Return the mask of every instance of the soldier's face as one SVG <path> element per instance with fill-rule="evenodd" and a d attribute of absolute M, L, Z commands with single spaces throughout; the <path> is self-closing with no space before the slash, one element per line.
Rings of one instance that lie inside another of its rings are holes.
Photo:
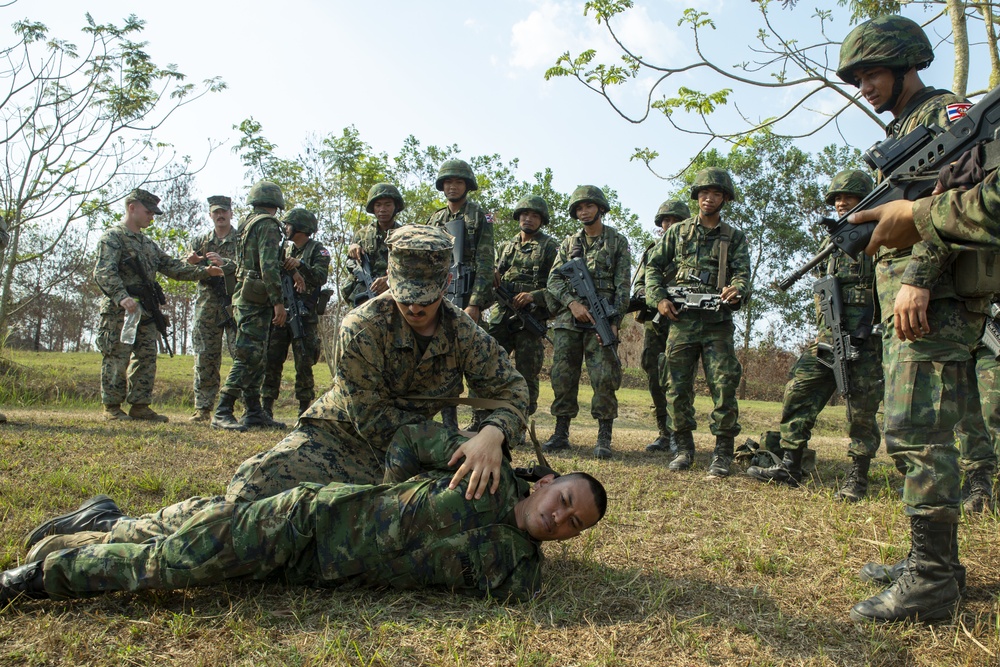
<path fill-rule="evenodd" d="M 720 188 L 709 186 L 699 190 L 697 194 L 697 199 L 700 212 L 704 215 L 709 216 L 717 214 L 725 201 L 725 194 Z"/>
<path fill-rule="evenodd" d="M 132 219 L 140 229 L 144 229 L 150 226 L 154 218 L 155 214 L 138 201 L 136 201 L 129 204 L 129 212 Z"/>
<path fill-rule="evenodd" d="M 589 484 L 584 478 L 576 477 L 554 478 L 550 474 L 537 482 L 529 497 L 519 502 L 515 514 L 518 527 L 527 532 L 534 538 L 541 541 L 554 540 L 563 540 L 577 536 L 584 530 L 596 524 L 599 519 L 599 514 L 594 497 Z"/>
<path fill-rule="evenodd" d="M 378 223 L 386 225 L 392 221 L 395 214 L 395 201 L 391 198 L 382 198 L 377 200 L 373 204 L 373 211 Z"/>
<path fill-rule="evenodd" d="M 231 220 L 233 215 L 232 210 L 222 209 L 224 208 L 218 208 L 210 213 L 210 216 L 216 226 L 223 226 L 221 227 L 231 226 Z"/>
<path fill-rule="evenodd" d="M 673 224 L 681 220 L 678 216 L 668 215 L 661 219 L 660 227 L 660 231 L 661 235 L 666 232 L 669 227 Z"/>
<path fill-rule="evenodd" d="M 880 67 L 867 67 L 855 69 L 852 73 L 855 77 L 861 94 L 874 109 L 878 109 L 891 99 L 896 76 L 889 68 L 878 66 Z"/>
<path fill-rule="evenodd" d="M 444 194 L 447 200 L 451 202 L 461 201 L 465 197 L 467 189 L 467 185 L 464 179 L 452 177 L 444 179 L 442 185 Z"/>
<path fill-rule="evenodd" d="M 519 216 L 519 224 L 521 231 L 527 234 L 533 234 L 537 232 L 542 223 L 542 218 L 540 214 L 534 211 L 522 211 Z"/>
<path fill-rule="evenodd" d="M 592 202 L 583 202 L 576 205 L 575 211 L 576 219 L 585 225 L 591 225 L 598 219 L 600 210 L 598 205 Z"/>
<path fill-rule="evenodd" d="M 835 195 L 834 202 L 834 207 L 839 218 L 842 217 L 859 203 L 862 198 L 853 194 L 841 193 Z"/>
<path fill-rule="evenodd" d="M 436 300 L 428 304 L 409 304 L 396 301 L 396 305 L 404 319 L 415 332 L 421 335 L 432 335 L 436 329 L 438 315 L 443 299 L 443 293 Z"/>

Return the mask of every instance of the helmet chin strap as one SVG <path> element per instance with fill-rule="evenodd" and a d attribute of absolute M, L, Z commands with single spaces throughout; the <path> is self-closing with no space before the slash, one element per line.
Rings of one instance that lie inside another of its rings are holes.
<path fill-rule="evenodd" d="M 880 114 L 893 109 L 896 105 L 902 92 L 906 70 L 900 69 L 894 70 L 895 77 L 891 96 L 888 101 L 876 109 L 876 113 Z"/>

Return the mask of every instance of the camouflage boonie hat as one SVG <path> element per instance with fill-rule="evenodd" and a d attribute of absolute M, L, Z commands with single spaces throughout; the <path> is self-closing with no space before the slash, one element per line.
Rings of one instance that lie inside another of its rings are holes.
<path fill-rule="evenodd" d="M 885 67 L 891 70 L 907 70 L 914 66 L 917 70 L 925 69 L 934 59 L 933 48 L 923 29 L 914 20 L 896 15 L 886 15 L 869 20 L 855 27 L 847 36 L 841 45 L 837 76 L 846 83 L 857 87 L 858 83 L 853 73 L 856 69 L 866 67 Z"/>
<path fill-rule="evenodd" d="M 210 208 L 210 212 L 213 212 L 218 209 L 228 210 L 232 210 L 232 201 L 230 197 L 218 195 L 208 197 L 207 201 Z"/>
<path fill-rule="evenodd" d="M 125 201 L 126 207 L 133 202 L 138 202 L 154 214 L 162 214 L 162 210 L 158 206 L 160 198 L 145 190 L 137 188 L 127 196 Z"/>
<path fill-rule="evenodd" d="M 674 216 L 680 220 L 684 220 L 691 217 L 690 209 L 685 202 L 678 200 L 668 200 L 661 204 L 656 213 L 654 220 L 654 224 L 659 228 L 663 219 L 668 216 Z"/>
<path fill-rule="evenodd" d="M 825 197 L 825 203 L 830 206 L 834 205 L 836 195 L 841 194 L 857 195 L 860 199 L 870 194 L 874 187 L 873 179 L 866 172 L 859 170 L 843 170 L 834 176 Z"/>
<path fill-rule="evenodd" d="M 442 297 L 452 261 L 453 238 L 442 228 L 423 225 L 407 225 L 392 231 L 385 241 L 389 249 L 388 276 L 389 290 L 394 300 L 401 303 L 427 305 Z"/>

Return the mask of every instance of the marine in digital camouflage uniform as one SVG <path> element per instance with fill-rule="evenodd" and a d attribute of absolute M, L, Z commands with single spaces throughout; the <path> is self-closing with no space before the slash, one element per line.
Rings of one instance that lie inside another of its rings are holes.
<path fill-rule="evenodd" d="M 94 532 L 50 536 L 31 551 L 32 563 L 0 574 L 0 603 L 6 604 L 20 594 L 28 598 L 62 600 L 116 591 L 175 589 L 209 585 L 235 578 L 279 581 L 313 586 L 370 585 L 406 589 L 436 587 L 512 601 L 529 601 L 541 588 L 542 540 L 567 539 L 596 524 L 606 511 L 606 494 L 601 484 L 585 473 L 542 477 L 533 486 L 515 475 L 506 460 L 499 466 L 499 492 L 467 500 L 465 480 L 453 490 L 449 458 L 465 438 L 432 422 L 401 427 L 387 450 L 385 477 L 379 485 L 304 483 L 280 494 L 251 503 L 214 498 L 191 499 L 185 503 L 200 507 L 190 520 L 168 526 L 149 525 L 144 531 L 155 535 L 143 544 L 129 542 L 126 524 L 143 520 L 121 520 L 107 533 Z"/>
<path fill-rule="evenodd" d="M 194 376 L 195 413 L 190 420 L 197 422 L 210 421 L 220 386 L 220 374 L 224 336 L 229 353 L 233 356 L 236 334 L 236 326 L 232 311 L 232 294 L 235 288 L 236 258 L 236 232 L 232 225 L 232 204 L 230 196 L 215 195 L 208 197 L 209 213 L 215 227 L 193 241 L 191 253 L 187 259 L 189 263 L 208 267 L 212 258 L 221 259 L 225 276 L 200 280 L 196 302 L 192 341 L 195 355 Z"/>
<path fill-rule="evenodd" d="M 271 325 L 282 326 L 287 316 L 283 301 L 280 282 L 282 233 L 281 223 L 276 216 L 278 209 L 284 209 L 284 199 L 280 187 L 270 181 L 259 181 L 250 190 L 247 203 L 254 208 L 243 221 L 238 232 L 237 281 L 233 302 L 238 331 L 232 368 L 221 391 L 211 424 L 215 428 L 242 431 L 248 428 L 278 426 L 261 407 L 260 391 L 264 373 L 267 344 Z M 234 417 L 235 401 L 242 396 L 247 411 L 239 422 Z"/>
<path fill-rule="evenodd" d="M 603 223 L 610 207 L 602 189 L 589 185 L 576 188 L 571 196 L 568 210 L 570 217 L 582 222 L 582 229 L 562 241 L 547 284 L 550 306 L 555 309 L 552 335 L 554 352 L 551 379 L 554 395 L 551 412 L 556 418 L 555 433 L 542 447 L 547 451 L 558 451 L 570 448 L 569 429 L 571 421 L 579 412 L 578 394 L 582 365 L 586 362 L 592 388 L 591 416 L 598 421 L 599 431 L 593 455 L 600 459 L 611 458 L 613 421 L 618 415 L 617 391 L 622 379 L 621 365 L 613 348 L 602 346 L 591 324 L 592 316 L 566 277 L 555 270 L 571 259 L 582 258 L 585 262 L 599 297 L 607 300 L 618 314 L 612 324 L 615 333 L 628 306 L 631 265 L 630 249 L 626 237 Z"/>
<path fill-rule="evenodd" d="M 869 466 L 879 447 L 880 435 L 876 414 L 884 392 L 881 336 L 871 334 L 872 323 L 880 320 L 874 293 L 874 265 L 872 260 L 863 254 L 858 262 L 839 252 L 828 261 L 826 274 L 837 277 L 843 311 L 840 318 L 843 331 L 850 334 L 859 356 L 847 364 L 849 376 L 849 394 L 846 400 L 850 442 L 848 453 L 852 460 L 852 467 L 847 479 L 834 498 L 850 502 L 859 501 L 867 495 Z M 751 466 L 747 474 L 761 481 L 798 486 L 802 476 L 802 451 L 806 448 L 818 416 L 837 389 L 833 369 L 819 360 L 818 344 L 832 345 L 833 333 L 818 307 L 818 335 L 798 359 L 790 371 L 790 379 L 785 388 L 780 428 L 782 448 L 788 452 L 781 464 L 766 468 Z M 826 194 L 826 204 L 835 207 L 838 218 L 842 217 L 872 191 L 874 184 L 870 176 L 863 171 L 845 170 L 835 175 Z M 832 352 L 827 351 L 822 354 L 828 364 L 832 359 Z"/>
<path fill-rule="evenodd" d="M 646 304 L 672 320 L 664 356 L 665 376 L 660 380 L 666 387 L 668 426 L 675 431 L 677 454 L 667 467 L 676 472 L 690 468 L 694 459 L 693 431 L 696 427 L 694 407 L 694 378 L 700 357 L 714 403 L 710 427 L 717 440 L 708 476 L 724 477 L 729 475 L 734 449 L 734 437 L 740 433 L 738 405 L 736 395 L 743 370 L 736 356 L 731 308 L 746 299 L 750 290 L 750 266 L 748 245 L 744 233 L 723 221 L 722 212 L 725 203 L 735 198 L 735 190 L 729 173 L 719 168 L 707 168 L 697 174 L 691 186 L 691 199 L 698 201 L 698 214 L 671 227 L 650 254 L 646 272 Z M 687 287 L 699 292 L 718 293 L 727 306 L 718 311 L 687 311 L 679 313 L 667 296 L 667 287 Z"/>
<path fill-rule="evenodd" d="M 366 204 L 366 211 L 374 216 L 374 220 L 370 224 L 356 231 L 348 251 L 347 267 L 352 272 L 342 293 L 344 301 L 353 306 L 360 305 L 361 301 L 357 293 L 364 289 L 353 273 L 358 262 L 362 261 L 362 255 L 367 256 L 373 280 L 372 290 L 376 296 L 388 290 L 386 274 L 388 265 L 388 248 L 386 244 L 387 235 L 393 230 L 401 227 L 395 217 L 406 208 L 404 200 L 396 186 L 386 183 L 377 183 L 370 188 Z"/>
<path fill-rule="evenodd" d="M 120 224 L 107 230 L 99 241 L 93 277 L 103 293 L 100 310 L 101 315 L 96 344 L 102 354 L 101 393 L 105 419 L 112 420 L 134 419 L 166 422 L 168 417 L 156 413 L 150 407 L 156 371 L 157 348 L 160 336 L 150 314 L 154 305 L 143 304 L 145 317 L 140 320 L 133 345 L 121 343 L 121 334 L 127 312 L 133 312 L 140 305 L 135 298 L 143 284 L 143 279 L 133 264 L 133 257 L 147 280 L 154 281 L 158 272 L 176 280 L 194 281 L 215 275 L 222 276 L 222 268 L 193 266 L 165 254 L 155 242 L 141 231 L 152 223 L 154 215 L 161 214 L 158 197 L 142 189 L 135 189 L 125 200 L 126 212 Z M 127 416 L 120 407 L 126 400 L 131 406 Z"/>
<path fill-rule="evenodd" d="M 303 319 L 304 337 L 297 343 L 293 345 L 291 328 L 287 324 L 282 327 L 271 326 L 264 379 L 261 391 L 263 409 L 273 418 L 273 405 L 279 394 L 283 366 L 288 354 L 288 347 L 292 346 L 295 369 L 295 396 L 299 404 L 299 413 L 305 412 L 315 397 L 315 385 L 312 368 L 318 360 L 321 352 L 321 343 L 319 333 L 319 315 L 316 311 L 322 289 L 327 281 L 331 259 L 329 251 L 311 236 L 317 231 L 317 221 L 314 214 L 302 208 L 293 208 L 282 218 L 289 243 L 285 245 L 284 271 L 300 275 L 305 285 L 300 297 L 306 313 Z"/>

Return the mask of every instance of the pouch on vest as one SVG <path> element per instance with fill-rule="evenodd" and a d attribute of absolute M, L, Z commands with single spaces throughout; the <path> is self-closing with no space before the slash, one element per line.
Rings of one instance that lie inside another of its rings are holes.
<path fill-rule="evenodd" d="M 241 296 L 242 301 L 252 305 L 269 305 L 270 301 L 265 282 L 260 279 L 246 277 L 242 283 Z"/>
<path fill-rule="evenodd" d="M 957 253 L 954 265 L 954 284 L 956 295 L 963 298 L 984 298 L 1000 293 L 1000 253 L 988 250 L 965 250 Z"/>

